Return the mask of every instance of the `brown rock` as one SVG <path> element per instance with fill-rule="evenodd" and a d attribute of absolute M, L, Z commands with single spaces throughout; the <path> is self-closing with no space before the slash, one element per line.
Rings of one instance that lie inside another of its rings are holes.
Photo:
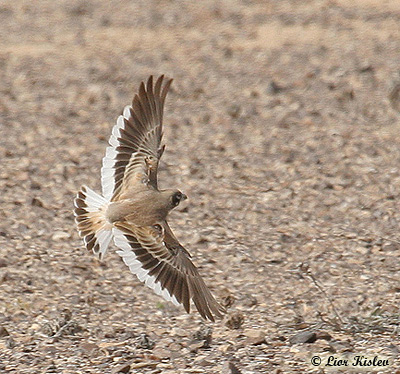
<path fill-rule="evenodd" d="M 171 328 L 170 334 L 173 335 L 180 336 L 178 337 L 183 337 L 188 335 L 188 331 L 187 331 L 184 329 L 177 327 L 172 329 Z"/>
<path fill-rule="evenodd" d="M 173 343 L 169 344 L 168 349 L 169 347 L 170 351 L 180 351 L 182 349 L 182 345 L 176 342 L 171 342 Z"/>
<path fill-rule="evenodd" d="M 193 346 L 200 344 L 199 348 L 209 348 L 211 343 L 212 337 L 212 328 L 206 326 L 202 326 L 201 328 L 194 333 L 190 345 Z"/>
<path fill-rule="evenodd" d="M 88 353 L 91 353 L 99 348 L 95 343 L 85 342 L 80 345 L 80 346 L 82 350 Z"/>
<path fill-rule="evenodd" d="M 112 369 L 111 374 L 125 373 L 129 373 L 131 368 L 131 363 L 126 363 L 119 365 Z"/>
<path fill-rule="evenodd" d="M 317 335 L 315 332 L 311 331 L 303 331 L 291 337 L 289 340 L 291 344 L 297 344 L 310 343 L 314 343 L 317 339 Z"/>
<path fill-rule="evenodd" d="M 9 336 L 9 333 L 5 327 L 1 326 L 0 327 L 0 338 L 2 337 Z"/>
<path fill-rule="evenodd" d="M 170 357 L 171 355 L 169 350 L 162 348 L 155 348 L 153 351 L 153 355 L 158 359 L 165 359 Z"/>
<path fill-rule="evenodd" d="M 247 329 L 244 332 L 245 337 L 246 335 L 246 344 L 254 345 L 258 345 L 264 343 L 265 343 L 265 334 L 263 331 L 256 329 Z"/>
<path fill-rule="evenodd" d="M 257 298 L 252 295 L 246 295 L 243 299 L 243 301 L 242 302 L 245 307 L 251 307 L 258 304 Z"/>
<path fill-rule="evenodd" d="M 201 342 L 192 342 L 188 344 L 188 349 L 191 350 L 189 351 L 194 353 L 198 351 L 199 349 L 204 348 L 204 342 L 200 341 Z"/>
<path fill-rule="evenodd" d="M 198 365 L 204 367 L 208 366 L 212 366 L 215 364 L 209 360 L 204 356 L 199 356 L 198 358 L 197 356 L 193 362 L 193 364 Z"/>
<path fill-rule="evenodd" d="M 317 332 L 317 339 L 321 339 L 329 341 L 333 338 L 332 337 L 328 332 L 324 331 L 319 331 L 321 332 Z"/>
<path fill-rule="evenodd" d="M 233 362 L 229 361 L 227 363 L 226 361 L 222 368 L 221 374 L 241 374 L 241 372 Z"/>
<path fill-rule="evenodd" d="M 33 197 L 31 201 L 31 205 L 34 206 L 43 208 L 44 206 L 44 205 L 41 199 L 40 199 L 36 197 Z"/>
<path fill-rule="evenodd" d="M 68 239 L 70 236 L 71 235 L 66 232 L 62 231 L 57 231 L 53 234 L 52 239 L 56 241 L 60 241 Z"/>
<path fill-rule="evenodd" d="M 329 343 L 332 351 L 335 352 L 353 352 L 354 350 L 354 348 L 351 342 L 349 341 L 333 341 Z"/>
<path fill-rule="evenodd" d="M 130 368 L 133 369 L 138 369 L 147 367 L 149 368 L 153 368 L 157 367 L 158 364 L 155 362 L 140 362 L 138 363 L 131 363 Z"/>

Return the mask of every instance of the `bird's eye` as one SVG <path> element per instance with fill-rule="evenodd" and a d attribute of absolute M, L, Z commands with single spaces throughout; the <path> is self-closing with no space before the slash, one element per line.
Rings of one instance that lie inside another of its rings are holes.
<path fill-rule="evenodd" d="M 177 206 L 180 202 L 182 198 L 182 196 L 181 192 L 176 192 L 172 197 L 172 204 L 175 206 Z"/>

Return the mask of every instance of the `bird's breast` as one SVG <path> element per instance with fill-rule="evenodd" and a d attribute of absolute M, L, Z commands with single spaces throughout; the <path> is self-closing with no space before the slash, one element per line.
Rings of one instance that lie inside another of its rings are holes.
<path fill-rule="evenodd" d="M 120 221 L 128 221 L 137 226 L 150 226 L 162 221 L 167 217 L 168 210 L 163 208 L 163 206 L 157 198 L 157 196 L 141 196 L 141 198 L 135 198 L 112 202 L 109 206 L 107 212 L 107 218 L 112 223 Z"/>

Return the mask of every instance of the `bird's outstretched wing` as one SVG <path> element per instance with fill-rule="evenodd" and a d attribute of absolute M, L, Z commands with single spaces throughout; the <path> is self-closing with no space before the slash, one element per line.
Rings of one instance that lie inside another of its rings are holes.
<path fill-rule="evenodd" d="M 121 249 L 117 252 L 122 258 L 125 263 L 138 278 L 158 294 L 177 305 L 183 305 L 186 311 L 190 313 L 190 301 L 192 301 L 203 318 L 214 321 L 214 317 L 221 318 L 225 310 L 214 298 L 201 277 L 197 269 L 190 259 L 187 252 L 176 240 L 169 228 L 167 229 L 162 225 L 136 227 L 126 222 L 115 224 L 113 231 L 115 245 Z M 169 230 L 171 234 L 165 232 Z"/>
<path fill-rule="evenodd" d="M 150 186 L 157 188 L 157 173 L 158 163 L 164 149 L 161 145 L 163 112 L 165 99 L 172 80 L 168 79 L 164 80 L 164 76 L 160 76 L 153 86 L 153 79 L 151 75 L 146 84 L 141 83 L 138 94 L 135 95 L 131 106 L 126 106 L 113 129 L 109 142 L 101 171 L 103 196 L 108 200 L 116 201 L 126 192 L 139 190 Z"/>

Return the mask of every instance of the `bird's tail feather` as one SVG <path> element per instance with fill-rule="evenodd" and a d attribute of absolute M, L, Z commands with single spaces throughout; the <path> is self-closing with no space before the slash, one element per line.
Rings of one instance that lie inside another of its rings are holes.
<path fill-rule="evenodd" d="M 78 193 L 74 201 L 75 208 L 74 212 L 75 216 L 75 220 L 77 224 L 80 237 L 83 238 L 86 248 L 93 251 L 101 260 L 105 255 L 108 247 L 113 236 L 112 231 L 112 225 L 107 221 L 105 213 L 109 203 L 106 199 L 89 188 L 85 186 L 83 186 Z"/>

